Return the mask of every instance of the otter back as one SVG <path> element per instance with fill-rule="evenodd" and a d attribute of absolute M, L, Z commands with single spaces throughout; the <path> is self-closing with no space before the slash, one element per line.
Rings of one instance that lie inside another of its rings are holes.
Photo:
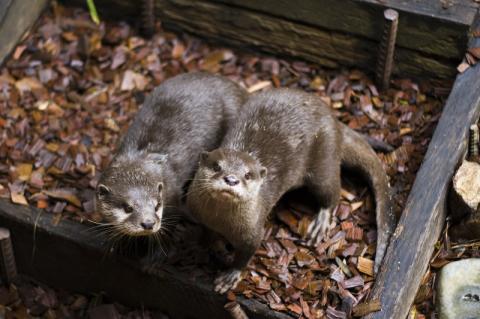
<path fill-rule="evenodd" d="M 272 208 L 287 191 L 303 186 L 308 187 L 317 199 L 321 208 L 308 230 L 308 244 L 318 244 L 332 226 L 332 211 L 338 203 L 341 186 L 340 170 L 342 165 L 361 170 L 374 192 L 376 201 L 379 238 L 377 249 L 377 267 L 383 256 L 393 223 L 389 209 L 388 180 L 382 165 L 369 145 L 358 135 L 338 121 L 319 97 L 299 91 L 286 89 L 276 89 L 252 95 L 245 103 L 236 123 L 227 133 L 219 148 L 203 156 L 187 200 L 194 214 L 209 227 L 219 232 L 234 245 L 237 253 L 232 272 L 220 275 L 217 287 L 218 291 L 222 291 L 237 279 L 239 271 L 254 253 L 262 238 L 264 223 Z M 259 215 L 258 222 L 253 224 L 244 220 L 255 220 L 251 214 Z M 243 233 L 233 232 L 241 224 Z M 216 208 L 222 206 L 222 211 Z M 224 207 L 231 207 L 229 211 Z"/>

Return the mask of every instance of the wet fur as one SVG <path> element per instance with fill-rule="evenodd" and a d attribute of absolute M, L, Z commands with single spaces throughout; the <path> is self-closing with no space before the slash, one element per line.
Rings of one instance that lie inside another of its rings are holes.
<path fill-rule="evenodd" d="M 390 208 L 390 195 L 388 179 L 380 161 L 372 149 L 360 135 L 339 122 L 331 113 L 328 107 L 317 96 L 299 91 L 287 89 L 277 89 L 256 94 L 250 97 L 242 108 L 239 118 L 227 133 L 219 149 L 211 152 L 202 159 L 194 180 L 190 187 L 187 203 L 195 217 L 211 229 L 220 233 L 235 246 L 236 256 L 232 270 L 236 271 L 246 266 L 263 238 L 264 224 L 273 207 L 286 192 L 306 185 L 317 198 L 321 206 L 320 214 L 318 219 L 326 224 L 320 232 L 324 232 L 330 225 L 329 217 L 322 216 L 327 210 L 331 211 L 338 204 L 341 184 L 340 173 L 342 166 L 359 170 L 366 178 L 375 193 L 378 234 L 376 269 L 382 260 L 388 240 L 395 224 L 394 218 Z M 224 174 L 236 174 L 240 176 L 246 171 L 258 171 L 262 166 L 267 168 L 266 177 L 258 180 L 260 186 L 256 192 L 242 181 L 237 192 L 238 198 L 233 202 L 225 198 L 219 199 L 211 195 L 218 191 L 218 183 L 213 183 L 212 166 L 214 162 L 223 163 Z M 224 291 L 223 286 L 219 290 Z"/>

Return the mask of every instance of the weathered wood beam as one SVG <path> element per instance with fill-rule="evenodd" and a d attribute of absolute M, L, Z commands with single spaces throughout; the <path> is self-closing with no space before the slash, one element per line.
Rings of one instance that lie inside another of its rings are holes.
<path fill-rule="evenodd" d="M 373 72 L 377 55 L 378 42 L 382 25 L 382 12 L 385 6 L 369 0 L 310 0 L 295 2 L 284 0 L 277 1 L 271 0 L 262 1 L 244 0 L 201 0 L 197 1 L 177 0 L 156 0 L 156 14 L 166 28 L 185 31 L 202 37 L 211 41 L 281 56 L 298 58 L 331 68 L 337 68 L 343 66 L 361 68 Z M 456 73 L 456 67 L 460 61 L 466 47 L 468 24 L 478 5 L 474 3 L 469 7 L 466 6 L 467 0 L 456 1 L 456 6 L 435 14 L 428 10 L 413 0 L 409 0 L 395 6 L 393 0 L 386 3 L 403 10 L 400 17 L 400 32 L 398 37 L 401 41 L 396 52 L 395 74 L 425 78 L 436 78 L 451 79 Z M 134 2 L 126 0 L 97 0 L 101 15 L 118 17 L 133 16 L 138 19 L 139 9 Z M 70 0 L 65 4 L 84 5 L 82 0 Z M 423 2 L 432 3 L 437 0 L 429 0 Z"/>
<path fill-rule="evenodd" d="M 33 277 L 42 282 L 55 287 L 88 294 L 104 292 L 109 297 L 126 305 L 139 308 L 158 309 L 170 314 L 171 318 L 205 318 L 220 319 L 227 318 L 228 314 L 223 307 L 227 301 L 225 297 L 214 293 L 211 283 L 189 278 L 188 274 L 178 272 L 173 267 L 166 267 L 165 271 L 155 276 L 142 272 L 140 261 L 107 253 L 107 243 L 99 235 L 95 235 L 88 226 L 68 220 L 62 220 L 58 225 L 54 225 L 53 215 L 34 208 L 12 204 L 8 200 L 0 199 L 0 225 L 11 230 L 12 241 L 19 273 Z M 252 319 L 292 319 L 287 315 L 272 311 L 265 305 L 253 300 L 239 298 L 239 302 Z"/>
<path fill-rule="evenodd" d="M 32 26 L 48 3 L 48 0 L 0 0 L 0 37 L 1 41 L 0 50 L 0 66 L 16 45 L 25 33 Z"/>
<path fill-rule="evenodd" d="M 366 318 L 375 318 L 402 319 L 406 318 L 422 279 L 428 267 L 435 245 L 443 228 L 446 216 L 446 197 L 449 186 L 456 167 L 466 152 L 468 133 L 470 125 L 477 121 L 480 113 L 480 65 L 468 69 L 457 77 L 425 156 L 423 163 L 417 175 L 401 218 L 393 236 L 383 263 L 377 278 L 371 298 L 381 300 L 382 311 L 371 315 Z"/>
<path fill-rule="evenodd" d="M 223 4 L 201 1 L 192 2 L 187 0 L 157 0 L 157 14 L 167 27 L 181 29 L 191 33 L 199 35 L 210 40 L 263 51 L 268 53 L 299 58 L 328 67 L 337 68 L 341 66 L 356 67 L 373 71 L 377 54 L 378 42 L 367 39 L 353 36 L 347 33 L 333 31 L 295 22 L 254 11 L 241 8 L 233 8 Z M 394 73 L 405 75 L 440 78 L 450 78 L 454 76 L 457 62 L 453 63 L 447 59 L 440 57 L 432 57 L 417 51 L 399 47 L 396 52 L 396 61 Z M 381 27 L 382 21 L 369 19 L 370 23 L 377 24 Z M 344 19 L 337 15 L 336 19 Z"/>
<path fill-rule="evenodd" d="M 319 27 L 324 29 L 346 33 L 377 41 L 379 41 L 382 33 L 382 23 L 383 11 L 387 8 L 396 9 L 400 14 L 399 32 L 397 40 L 397 46 L 447 58 L 459 59 L 465 51 L 468 30 L 474 19 L 479 4 L 469 0 L 452 1 L 451 6 L 446 6 L 439 0 L 407 0 L 403 1 L 393 0 L 380 1 L 374 0 L 314 0 L 308 1 L 270 0 L 257 1 L 253 0 L 212 0 L 212 1 L 254 10 L 269 15 L 280 17 L 295 22 Z"/>

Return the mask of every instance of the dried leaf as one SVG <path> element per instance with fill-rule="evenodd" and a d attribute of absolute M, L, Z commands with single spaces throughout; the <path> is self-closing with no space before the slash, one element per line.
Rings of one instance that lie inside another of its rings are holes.
<path fill-rule="evenodd" d="M 257 91 L 259 91 L 266 88 L 271 86 L 273 84 L 269 81 L 261 81 L 252 86 L 250 86 L 247 90 L 249 93 L 253 93 Z"/>
<path fill-rule="evenodd" d="M 28 202 L 24 195 L 23 191 L 23 187 L 24 188 L 22 184 L 8 184 L 10 192 L 11 199 L 13 203 L 24 205 L 28 205 Z"/>
<path fill-rule="evenodd" d="M 353 308 L 353 312 L 354 316 L 358 317 L 362 317 L 367 315 L 373 312 L 376 312 L 381 310 L 381 302 L 378 300 L 374 300 L 372 301 L 358 304 L 358 305 Z"/>
<path fill-rule="evenodd" d="M 295 253 L 295 258 L 299 267 L 302 267 L 310 265 L 315 261 L 315 258 L 309 254 L 309 253 L 304 250 L 300 250 Z"/>
<path fill-rule="evenodd" d="M 43 89 L 43 85 L 36 78 L 30 77 L 26 77 L 22 79 L 15 82 L 15 85 L 18 91 L 22 94 L 34 90 L 38 90 Z"/>
<path fill-rule="evenodd" d="M 81 207 L 82 206 L 80 201 L 73 191 L 65 189 L 55 189 L 53 190 L 44 190 L 43 193 L 48 196 L 53 198 L 65 200 L 74 205 L 77 207 Z"/>
<path fill-rule="evenodd" d="M 143 75 L 130 70 L 127 70 L 124 74 L 120 89 L 123 91 L 130 91 L 136 89 L 143 91 L 148 84 L 148 82 L 147 78 L 143 76 Z"/>
<path fill-rule="evenodd" d="M 30 180 L 33 168 L 32 164 L 24 163 L 26 164 L 17 164 L 15 169 L 18 175 L 18 179 L 21 181 L 26 181 Z"/>
<path fill-rule="evenodd" d="M 351 211 L 353 212 L 357 210 L 358 209 L 363 206 L 364 202 L 362 201 L 358 202 L 351 203 L 351 209 L 352 209 Z"/>
<path fill-rule="evenodd" d="M 462 73 L 466 71 L 470 66 L 468 63 L 464 62 L 460 63 L 457 67 L 457 71 L 460 73 Z"/>
<path fill-rule="evenodd" d="M 374 273 L 373 271 L 374 269 L 374 264 L 373 260 L 367 258 L 361 257 L 358 258 L 357 268 L 359 271 L 372 277 L 373 277 Z"/>
<path fill-rule="evenodd" d="M 298 221 L 294 215 L 289 211 L 287 210 L 283 210 L 277 213 L 277 217 L 284 223 L 293 231 L 296 232 L 298 227 Z"/>
<path fill-rule="evenodd" d="M 475 58 L 480 59 L 480 47 L 475 47 L 473 48 L 468 48 L 468 52 L 474 56 Z"/>
<path fill-rule="evenodd" d="M 298 315 L 301 315 L 302 313 L 302 307 L 296 304 L 289 304 L 287 307 L 288 309 Z"/>

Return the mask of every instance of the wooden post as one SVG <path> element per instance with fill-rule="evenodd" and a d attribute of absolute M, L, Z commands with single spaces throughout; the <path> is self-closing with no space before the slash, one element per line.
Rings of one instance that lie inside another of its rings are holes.
<path fill-rule="evenodd" d="M 205 38 L 210 41 L 268 53 L 276 55 L 293 57 L 331 68 L 343 66 L 359 68 L 369 71 L 375 71 L 375 60 L 382 31 L 379 26 L 384 10 L 390 8 L 397 10 L 401 17 L 399 21 L 394 73 L 404 76 L 451 79 L 455 76 L 458 63 L 464 52 L 468 39 L 468 31 L 479 5 L 471 0 L 458 0 L 447 8 L 443 7 L 441 1 L 435 0 L 381 0 L 305 0 L 301 1 L 279 0 L 203 0 L 199 1 L 179 0 L 155 0 L 157 16 L 165 28 L 185 31 Z M 135 15 L 138 21 L 138 6 L 135 1 L 123 0 L 101 0 L 97 5 L 103 16 L 125 17 Z M 84 0 L 62 0 L 67 5 L 84 5 Z"/>
<path fill-rule="evenodd" d="M 417 175 L 398 226 L 392 238 L 383 264 L 377 277 L 371 299 L 380 299 L 382 310 L 366 317 L 368 318 L 403 319 L 407 316 L 423 277 L 428 267 L 434 248 L 445 222 L 446 212 L 446 197 L 449 186 L 456 167 L 466 152 L 469 126 L 478 120 L 480 111 L 480 65 L 470 68 L 458 76 L 445 106 L 441 117 L 429 146 L 422 165 Z"/>
<path fill-rule="evenodd" d="M 48 0 L 0 0 L 0 37 L 1 41 L 0 50 L 0 66 L 5 59 L 15 47 L 26 31 L 32 26 L 48 3 Z"/>

